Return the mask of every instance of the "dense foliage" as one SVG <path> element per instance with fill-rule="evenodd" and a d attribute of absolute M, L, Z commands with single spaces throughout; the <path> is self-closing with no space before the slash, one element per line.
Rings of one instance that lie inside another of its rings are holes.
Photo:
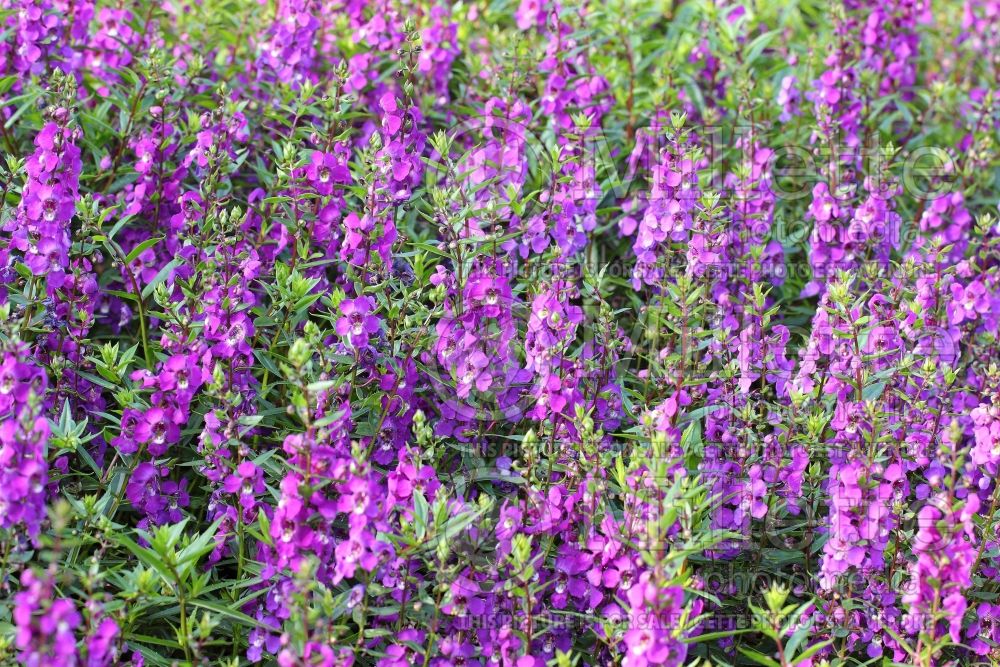
<path fill-rule="evenodd" d="M 36 666 L 200 665 L 361 666 L 974 665 L 1000 665 L 1000 223 L 1000 1 L 902 0 L 606 0 L 163 0 L 0 0 L 0 411 L 0 664 Z"/>

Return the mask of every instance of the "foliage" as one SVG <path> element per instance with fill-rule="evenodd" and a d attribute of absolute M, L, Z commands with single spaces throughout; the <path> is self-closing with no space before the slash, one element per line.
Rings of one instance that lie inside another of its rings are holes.
<path fill-rule="evenodd" d="M 200 665 L 360 666 L 967 665 L 1000 661 L 1000 485 L 1000 231 L 996 209 L 1000 188 L 1000 2 L 635 1 L 245 0 L 0 0 L 0 354 L 0 663 L 35 666 Z"/>

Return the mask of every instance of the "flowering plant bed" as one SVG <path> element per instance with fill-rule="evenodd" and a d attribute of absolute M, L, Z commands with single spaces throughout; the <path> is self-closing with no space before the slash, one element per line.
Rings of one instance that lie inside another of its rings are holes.
<path fill-rule="evenodd" d="M 781 1 L 376 0 L 0 0 L 0 599 L 0 664 L 63 667 L 226 665 L 430 667 L 994 665 L 1000 661 L 1000 223 L 1000 1 Z"/>

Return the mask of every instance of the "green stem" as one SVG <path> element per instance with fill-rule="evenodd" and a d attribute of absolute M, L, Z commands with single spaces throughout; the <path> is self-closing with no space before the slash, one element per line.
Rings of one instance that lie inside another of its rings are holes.
<path fill-rule="evenodd" d="M 142 293 L 134 274 L 128 265 L 126 256 L 118 244 L 109 239 L 107 245 L 117 255 L 122 267 L 123 275 L 128 277 L 132 289 L 135 294 L 138 310 L 142 345 L 147 368 L 151 370 L 154 366 L 154 362 L 148 340 L 148 336 L 145 312 Z"/>
<path fill-rule="evenodd" d="M 172 562 L 168 562 L 168 568 L 172 577 L 175 588 L 177 592 L 177 597 L 179 608 L 179 621 L 180 625 L 179 634 L 180 643 L 188 663 L 193 663 L 193 656 L 191 652 L 187 612 L 186 606 L 187 602 L 180 575 Z"/>

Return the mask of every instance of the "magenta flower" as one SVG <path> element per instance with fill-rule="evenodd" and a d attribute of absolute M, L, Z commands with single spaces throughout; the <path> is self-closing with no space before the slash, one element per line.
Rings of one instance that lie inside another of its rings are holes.
<path fill-rule="evenodd" d="M 139 442 L 146 443 L 151 454 L 155 456 L 161 456 L 169 446 L 178 440 L 180 432 L 178 426 L 174 423 L 172 414 L 163 408 L 153 407 L 146 411 L 143 417 L 136 425 L 134 435 Z"/>
<path fill-rule="evenodd" d="M 370 336 L 378 332 L 381 326 L 381 320 L 372 313 L 375 303 L 371 297 L 361 296 L 355 299 L 346 299 L 341 302 L 340 309 L 342 316 L 336 321 L 336 330 L 338 334 L 356 348 L 362 348 L 368 345 Z"/>

